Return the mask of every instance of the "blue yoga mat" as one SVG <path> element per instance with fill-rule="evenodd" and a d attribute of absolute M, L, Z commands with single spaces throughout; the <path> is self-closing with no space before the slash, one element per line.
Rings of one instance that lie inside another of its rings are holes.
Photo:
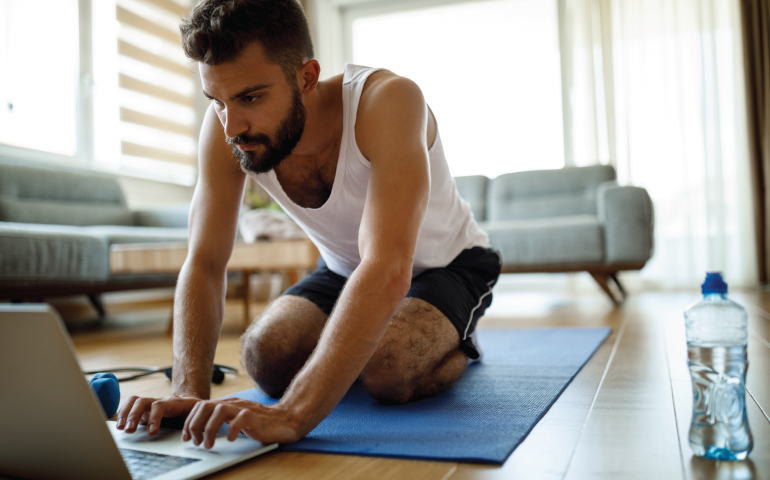
<path fill-rule="evenodd" d="M 608 335 L 610 328 L 561 328 L 524 330 L 478 330 L 478 340 L 485 354 L 483 361 L 470 366 L 464 376 L 447 392 L 439 396 L 403 405 L 391 406 L 381 405 L 369 397 L 359 383 L 354 384 L 335 410 L 304 439 L 294 444 L 281 447 L 283 451 L 345 454 L 419 459 L 502 464 L 527 435 Z M 255 387 L 231 396 L 266 404 L 276 402 Z"/>

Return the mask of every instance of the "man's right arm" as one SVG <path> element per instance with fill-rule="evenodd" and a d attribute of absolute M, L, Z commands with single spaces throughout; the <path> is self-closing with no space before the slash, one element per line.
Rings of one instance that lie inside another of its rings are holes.
<path fill-rule="evenodd" d="M 212 108 L 208 108 L 204 118 L 199 145 L 199 177 L 192 203 L 189 225 L 189 253 L 180 274 L 175 296 L 174 315 L 172 395 L 189 396 L 205 399 L 210 398 L 210 385 L 215 351 L 220 332 L 224 309 L 226 278 L 226 266 L 232 251 L 236 235 L 238 215 L 242 200 L 245 177 L 225 140 L 221 124 Z"/>
<path fill-rule="evenodd" d="M 174 298 L 173 369 L 171 396 L 163 399 L 129 397 L 118 412 L 118 427 L 132 433 L 140 423 L 148 423 L 149 434 L 156 431 L 162 417 L 185 415 L 198 399 L 208 399 L 215 352 L 223 319 L 226 281 L 226 266 L 233 249 L 237 228 L 238 215 L 242 199 L 245 177 L 227 142 L 220 122 L 211 106 L 205 114 L 199 141 L 199 175 L 192 202 L 189 221 L 188 255 L 180 273 Z"/>

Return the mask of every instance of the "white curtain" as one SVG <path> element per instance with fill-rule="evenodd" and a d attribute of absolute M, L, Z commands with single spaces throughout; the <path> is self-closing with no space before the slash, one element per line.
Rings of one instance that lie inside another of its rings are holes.
<path fill-rule="evenodd" d="M 746 126 L 739 0 L 561 0 L 563 75 L 570 95 L 564 130 L 572 137 L 568 139 L 567 164 L 582 165 L 607 162 L 616 166 L 620 183 L 646 187 L 655 203 L 655 256 L 638 275 L 625 275 L 633 283 L 666 288 L 698 286 L 708 271 L 723 271 L 730 286 L 750 286 L 758 284 Z"/>

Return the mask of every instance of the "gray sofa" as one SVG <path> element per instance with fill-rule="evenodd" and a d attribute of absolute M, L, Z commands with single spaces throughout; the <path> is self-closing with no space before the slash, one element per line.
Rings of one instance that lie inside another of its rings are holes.
<path fill-rule="evenodd" d="M 97 308 L 101 308 L 98 296 L 102 292 L 174 285 L 176 275 L 149 274 L 145 275 L 111 274 L 109 268 L 109 247 L 117 243 L 187 241 L 188 205 L 145 211 L 131 211 L 115 177 L 91 172 L 68 171 L 0 162 L 0 299 L 24 300 L 59 295 L 88 294 Z M 607 283 L 613 279 L 623 292 L 616 275 L 621 270 L 640 270 L 653 253 L 653 208 L 647 192 L 643 188 L 616 185 L 614 168 L 604 166 L 506 174 L 491 180 L 483 176 L 457 177 L 456 183 L 461 195 L 471 204 L 475 217 L 489 234 L 492 245 L 502 252 L 505 273 L 589 271 L 613 301 L 617 301 Z"/>
<path fill-rule="evenodd" d="M 91 172 L 61 170 L 0 162 L 0 298 L 18 301 L 73 294 L 88 294 L 101 316 L 103 312 L 98 296 L 101 292 L 175 285 L 176 275 L 155 274 L 139 275 L 111 275 L 109 267 L 109 249 L 111 244 L 126 243 L 187 241 L 188 206 L 177 206 L 147 211 L 133 211 L 128 208 L 122 189 L 114 177 Z"/>
<path fill-rule="evenodd" d="M 617 277 L 618 271 L 642 269 L 653 253 L 653 207 L 649 195 L 644 188 L 617 185 L 615 169 L 607 165 L 505 174 L 492 179 L 482 176 L 456 177 L 456 183 L 461 196 L 470 203 L 475 217 L 483 229 L 488 232 L 492 246 L 500 251 L 503 257 L 503 273 L 563 272 L 588 271 L 614 303 L 619 303 L 609 286 L 610 279 L 615 282 L 621 294 L 626 295 Z"/>

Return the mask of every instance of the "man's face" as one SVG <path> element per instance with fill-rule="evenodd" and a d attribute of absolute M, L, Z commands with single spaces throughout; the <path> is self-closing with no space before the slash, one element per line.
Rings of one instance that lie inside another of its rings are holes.
<path fill-rule="evenodd" d="M 268 173 L 280 164 L 282 160 L 289 156 L 302 137 L 306 116 L 306 112 L 301 100 L 301 95 L 298 89 L 294 88 L 292 94 L 292 104 L 286 116 L 281 122 L 277 131 L 272 138 L 265 133 L 243 134 L 233 138 L 227 137 L 227 141 L 233 148 L 234 155 L 239 159 L 242 169 L 257 174 Z M 264 148 L 257 148 L 260 144 Z"/>
<path fill-rule="evenodd" d="M 218 65 L 200 65 L 204 94 L 214 101 L 214 108 L 224 129 L 227 141 L 233 148 L 233 153 L 239 160 L 243 170 L 258 174 L 269 172 L 279 165 L 293 150 L 301 139 L 305 124 L 306 114 L 300 91 L 296 84 L 287 82 L 280 66 L 267 63 L 260 44 L 253 44 L 245 49 L 236 60 Z"/>

